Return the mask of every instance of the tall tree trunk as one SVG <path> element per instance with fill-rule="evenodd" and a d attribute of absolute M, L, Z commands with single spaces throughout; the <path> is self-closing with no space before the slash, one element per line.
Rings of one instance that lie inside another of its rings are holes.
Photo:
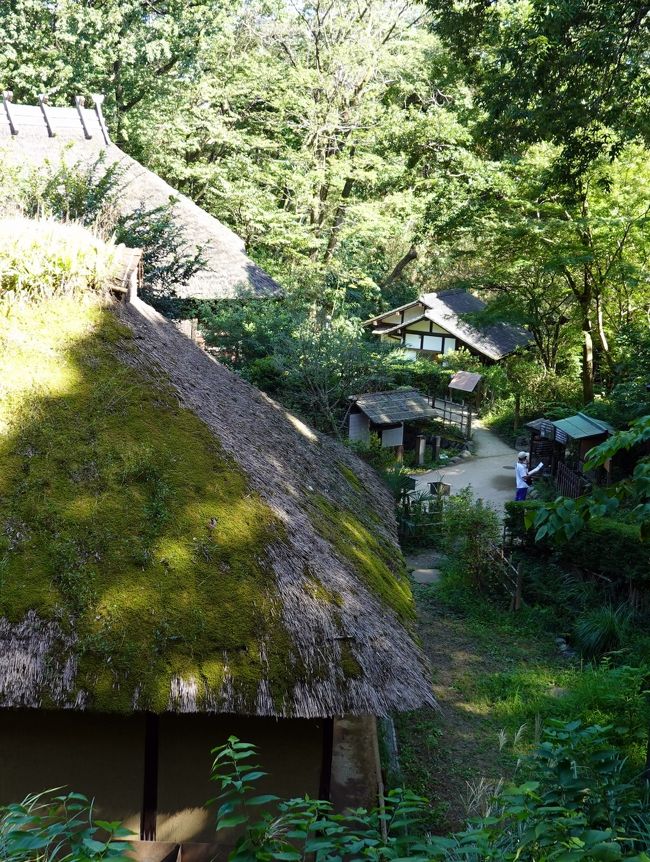
<path fill-rule="evenodd" d="M 341 198 L 336 210 L 324 256 L 324 262 L 327 263 L 331 260 L 338 241 L 339 234 L 344 220 L 346 208 L 346 201 L 350 196 L 353 187 L 354 181 L 352 177 L 347 177 L 341 194 Z"/>
<path fill-rule="evenodd" d="M 592 326 L 589 306 L 583 306 L 582 311 L 582 331 L 583 339 L 582 362 L 582 376 L 583 402 L 585 405 L 593 401 L 594 395 L 594 369 L 593 346 Z"/>
<path fill-rule="evenodd" d="M 603 311 L 600 295 L 596 295 L 596 317 L 598 340 L 607 368 L 608 374 L 608 386 L 612 385 L 613 370 L 614 372 L 612 355 L 604 328 Z"/>

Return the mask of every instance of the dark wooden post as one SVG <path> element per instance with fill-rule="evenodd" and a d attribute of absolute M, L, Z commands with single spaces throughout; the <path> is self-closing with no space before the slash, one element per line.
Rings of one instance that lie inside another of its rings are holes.
<path fill-rule="evenodd" d="M 319 791 L 319 799 L 329 801 L 331 794 L 331 781 L 333 750 L 333 742 L 334 722 L 332 718 L 324 718 L 323 726 L 322 752 Z"/>
<path fill-rule="evenodd" d="M 521 565 L 518 565 L 516 572 L 516 584 L 514 600 L 514 610 L 516 611 L 520 610 L 522 602 L 522 574 Z"/>
<path fill-rule="evenodd" d="M 141 840 L 156 841 L 157 802 L 158 798 L 158 769 L 159 747 L 159 729 L 158 716 L 153 713 L 147 712 L 145 716 L 144 765 L 143 798 L 141 815 L 140 836 Z"/>

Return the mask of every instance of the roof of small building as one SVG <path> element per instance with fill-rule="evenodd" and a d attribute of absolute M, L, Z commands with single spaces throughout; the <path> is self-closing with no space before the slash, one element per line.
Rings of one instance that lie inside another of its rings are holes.
<path fill-rule="evenodd" d="M 398 308 L 385 312 L 366 321 L 364 325 L 376 325 L 375 334 L 384 335 L 397 331 L 424 318 L 440 326 L 461 341 L 488 358 L 496 361 L 530 343 L 531 335 L 521 327 L 503 322 L 488 324 L 480 328 L 463 320 L 462 315 L 479 313 L 485 309 L 486 303 L 469 292 L 461 289 L 452 289 L 438 292 L 432 292 L 421 295 L 419 299 Z M 419 303 L 424 306 L 423 314 L 415 319 L 384 327 L 379 327 L 376 322 L 387 316 L 417 305 Z"/>
<path fill-rule="evenodd" d="M 433 703 L 427 663 L 415 641 L 413 600 L 397 541 L 393 500 L 376 473 L 345 447 L 315 431 L 201 350 L 151 307 L 133 296 L 121 304 L 89 287 L 75 294 L 38 297 L 0 312 L 0 356 L 0 556 L 3 572 L 0 600 L 0 707 L 66 708 L 102 711 L 206 712 L 305 718 L 346 714 L 381 714 Z M 117 262 L 129 273 L 131 264 L 123 252 Z"/>
<path fill-rule="evenodd" d="M 580 412 L 575 415 L 561 420 L 557 420 L 553 421 L 554 427 L 564 432 L 569 437 L 574 440 L 598 436 L 613 433 L 614 429 L 610 424 L 601 420 L 595 419 Z"/>
<path fill-rule="evenodd" d="M 483 374 L 463 371 L 458 371 L 451 379 L 448 385 L 448 388 L 465 392 L 473 392 L 483 378 Z"/>
<path fill-rule="evenodd" d="M 123 212 L 128 213 L 143 205 L 148 209 L 166 205 L 173 199 L 175 219 L 184 230 L 190 247 L 203 246 L 206 266 L 192 276 L 188 284 L 178 289 L 180 298 L 209 300 L 234 298 L 250 295 L 257 297 L 277 296 L 281 294 L 281 286 L 247 256 L 244 241 L 229 228 L 169 185 L 158 175 L 143 166 L 112 143 L 101 113 L 100 101 L 92 109 L 82 106 L 67 108 L 44 105 L 19 105 L 5 100 L 0 106 L 0 163 L 5 159 L 17 165 L 38 166 L 49 162 L 55 166 L 60 159 L 70 166 L 80 162 L 91 164 L 102 158 L 106 167 L 118 161 L 124 172 L 120 203 Z"/>
<path fill-rule="evenodd" d="M 435 410 L 418 390 L 413 388 L 403 388 L 384 392 L 368 393 L 352 396 L 351 399 L 368 418 L 376 425 L 391 424 L 404 421 L 433 417 L 437 415 Z"/>

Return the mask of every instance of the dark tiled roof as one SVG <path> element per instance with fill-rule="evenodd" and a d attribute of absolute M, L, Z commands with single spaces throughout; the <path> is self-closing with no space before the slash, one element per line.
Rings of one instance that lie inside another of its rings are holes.
<path fill-rule="evenodd" d="M 182 298 L 211 299 L 227 299 L 249 294 L 259 297 L 280 295 L 281 287 L 247 256 L 243 240 L 227 227 L 170 186 L 160 177 L 140 164 L 111 143 L 99 111 L 81 106 L 70 108 L 51 107 L 29 106 L 0 103 L 0 164 L 4 161 L 17 165 L 42 165 L 48 162 L 55 164 L 62 159 L 70 165 L 80 162 L 94 163 L 102 154 L 107 166 L 118 161 L 123 168 L 125 188 L 120 200 L 122 212 L 131 212 L 143 204 L 148 209 L 166 205 L 173 198 L 175 216 L 193 246 L 205 246 L 206 268 L 195 274 L 178 293 Z M 46 117 L 55 136 L 49 136 Z"/>
<path fill-rule="evenodd" d="M 381 425 L 436 416 L 436 411 L 416 389 L 399 389 L 393 391 L 362 394 L 350 398 L 374 424 Z"/>
<path fill-rule="evenodd" d="M 461 290 L 451 290 L 425 294 L 419 299 L 428 309 L 425 313 L 426 318 L 447 330 L 464 343 L 491 359 L 498 360 L 515 351 L 517 347 L 524 346 L 530 343 L 531 337 L 523 328 L 502 322 L 486 325 L 479 328 L 462 320 L 462 315 L 478 313 L 484 310 L 486 304 L 471 293 Z"/>

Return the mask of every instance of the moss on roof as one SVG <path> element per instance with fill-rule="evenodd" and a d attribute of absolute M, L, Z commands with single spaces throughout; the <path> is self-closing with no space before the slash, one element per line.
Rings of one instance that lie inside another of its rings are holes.
<path fill-rule="evenodd" d="M 410 623 L 415 615 L 414 603 L 403 559 L 400 554 L 395 554 L 395 547 L 385 542 L 364 523 L 359 514 L 330 502 L 323 496 L 315 495 L 314 502 L 317 513 L 312 520 L 317 531 L 328 540 L 340 555 L 351 563 L 369 589 L 390 607 L 404 623 Z"/>
<path fill-rule="evenodd" d="M 64 627 L 74 627 L 80 653 L 77 686 L 93 693 L 92 706 L 104 710 L 130 710 L 134 703 L 161 711 L 168 706 L 170 677 L 203 679 L 219 688 L 226 672 L 250 687 L 253 700 L 261 673 L 260 641 L 271 644 L 270 691 L 286 692 L 288 669 L 295 665 L 291 640 L 282 625 L 277 587 L 265 555 L 268 545 L 285 541 L 284 528 L 267 505 L 249 488 L 246 477 L 200 420 L 180 406 L 163 379 L 154 382 L 120 361 L 120 352 L 129 350 L 130 333 L 96 297 L 83 300 L 67 298 L 23 308 L 0 322 L 2 395 L 0 405 L 0 565 L 3 587 L 0 597 L 0 615 L 16 623 L 31 609 L 44 619 L 58 618 Z"/>
<path fill-rule="evenodd" d="M 19 291 L 3 292 L 7 256 L 0 236 L 0 652 L 0 706 L 68 707 L 110 711 L 202 711 L 309 717 L 408 709 L 433 702 L 424 658 L 408 633 L 413 617 L 412 601 L 397 543 L 390 495 L 370 469 L 346 449 L 312 431 L 258 391 L 211 359 L 137 298 L 120 305 L 98 294 L 95 267 L 85 288 L 48 277 L 48 290 L 40 291 L 35 266 Z"/>

